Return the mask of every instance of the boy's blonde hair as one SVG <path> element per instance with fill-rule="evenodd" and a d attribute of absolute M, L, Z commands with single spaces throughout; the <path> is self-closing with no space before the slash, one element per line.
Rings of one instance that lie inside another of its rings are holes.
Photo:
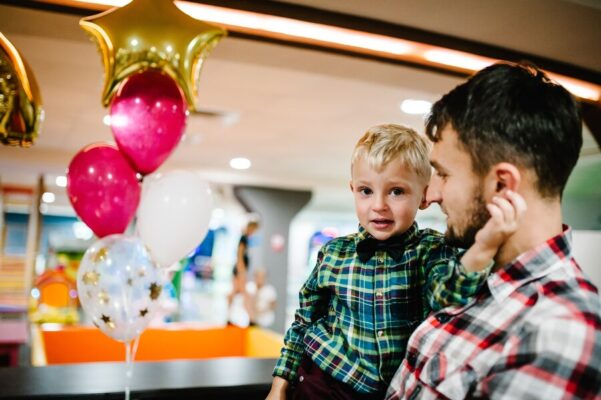
<path fill-rule="evenodd" d="M 411 169 L 426 183 L 428 183 L 431 175 L 431 167 L 429 163 L 430 144 L 428 140 L 412 129 L 400 125 L 392 124 L 376 125 L 369 129 L 358 141 L 353 152 L 351 164 L 351 168 L 359 158 L 363 157 L 368 161 L 368 165 L 376 170 L 380 170 L 393 160 L 398 159 L 406 166 Z"/>

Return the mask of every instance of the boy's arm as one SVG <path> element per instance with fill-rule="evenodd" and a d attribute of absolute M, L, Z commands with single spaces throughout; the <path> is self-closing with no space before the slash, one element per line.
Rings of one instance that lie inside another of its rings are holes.
<path fill-rule="evenodd" d="M 271 389 L 266 398 L 266 400 L 285 400 L 287 391 L 289 385 L 288 381 L 278 376 L 274 376 L 272 384 Z"/>
<path fill-rule="evenodd" d="M 281 355 L 277 362 L 273 374 L 274 377 L 280 377 L 289 382 L 293 382 L 304 351 L 304 345 L 303 341 L 307 328 L 326 313 L 329 302 L 329 295 L 325 292 L 318 289 L 318 273 L 324 257 L 323 250 L 319 252 L 316 265 L 309 277 L 299 292 L 300 305 L 295 314 L 295 319 L 291 326 L 286 333 L 284 339 L 284 346 L 281 351 Z M 274 384 L 277 382 L 274 378 Z"/>
<path fill-rule="evenodd" d="M 494 264 L 494 258 L 499 248 L 508 237 L 516 231 L 526 209 L 526 203 L 520 195 L 511 191 L 506 191 L 504 198 L 494 197 L 487 207 L 491 217 L 482 229 L 476 234 L 475 243 L 462 254 L 460 262 L 455 255 L 450 255 L 450 250 L 445 246 L 440 244 L 433 246 L 427 257 L 426 265 L 430 264 L 427 269 L 427 297 L 431 310 L 436 311 L 450 305 L 464 305 L 475 295 L 486 278 L 490 269 Z"/>

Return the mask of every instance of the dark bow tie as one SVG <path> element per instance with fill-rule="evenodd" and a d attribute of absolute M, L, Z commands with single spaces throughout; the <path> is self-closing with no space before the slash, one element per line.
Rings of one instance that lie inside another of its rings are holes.
<path fill-rule="evenodd" d="M 365 263 L 371 259 L 377 250 L 388 252 L 387 253 L 397 262 L 401 260 L 405 247 L 405 241 L 399 236 L 395 236 L 383 241 L 382 241 L 369 237 L 360 241 L 357 245 L 357 253 L 361 262 Z"/>

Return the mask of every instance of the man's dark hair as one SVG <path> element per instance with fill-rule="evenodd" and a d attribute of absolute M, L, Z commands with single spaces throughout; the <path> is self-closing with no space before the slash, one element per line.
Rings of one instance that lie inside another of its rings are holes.
<path fill-rule="evenodd" d="M 492 166 L 500 162 L 511 162 L 517 166 L 533 170 L 537 177 L 537 188 L 542 197 L 561 196 L 569 176 L 578 159 L 582 143 L 582 128 L 579 108 L 574 99 L 566 89 L 550 80 L 543 72 L 532 66 L 500 63 L 485 68 L 445 95 L 433 105 L 426 127 L 427 136 L 434 142 L 439 141 L 441 130 L 449 123 L 457 133 L 460 142 L 471 156 L 474 172 L 481 176 L 487 173 Z"/>

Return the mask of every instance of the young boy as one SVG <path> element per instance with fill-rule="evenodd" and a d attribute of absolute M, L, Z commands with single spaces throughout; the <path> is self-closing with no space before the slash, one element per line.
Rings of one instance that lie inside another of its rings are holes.
<path fill-rule="evenodd" d="M 398 125 L 382 125 L 371 128 L 357 143 L 352 157 L 350 186 L 354 196 L 357 215 L 360 223 L 359 232 L 332 240 L 321 249 L 316 266 L 300 291 L 300 305 L 292 325 L 286 333 L 280 359 L 275 367 L 273 384 L 268 399 L 285 399 L 287 392 L 294 399 L 382 399 L 393 375 L 403 360 L 409 336 L 431 311 L 440 309 L 450 304 L 464 304 L 475 295 L 484 279 L 501 236 L 511 229 L 521 212 L 512 208 L 509 202 L 497 199 L 488 207 L 493 217 L 479 234 L 479 240 L 457 261 L 455 250 L 443 243 L 443 235 L 431 230 L 419 230 L 414 220 L 418 208 L 426 208 L 425 193 L 431 174 L 428 141 L 414 131 Z"/>

